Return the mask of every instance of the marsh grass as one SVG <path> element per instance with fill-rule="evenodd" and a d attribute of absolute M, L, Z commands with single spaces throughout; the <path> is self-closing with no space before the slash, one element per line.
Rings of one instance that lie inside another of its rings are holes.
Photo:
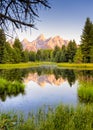
<path fill-rule="evenodd" d="M 78 64 L 74 63 L 57 63 L 57 66 L 60 67 L 66 67 L 76 69 L 88 69 L 93 70 L 93 63 L 82 63 Z"/>
<path fill-rule="evenodd" d="M 80 83 L 80 85 L 78 89 L 78 95 L 81 102 L 93 102 L 93 81 L 85 82 L 87 81 Z"/>
<path fill-rule="evenodd" d="M 79 106 L 78 106 L 75 108 L 67 106 L 59 105 L 55 110 L 51 108 L 50 110 L 50 107 L 46 113 L 44 109 L 39 110 L 36 114 L 31 113 L 27 115 L 29 116 L 25 119 L 24 116 L 19 116 L 16 114 L 11 113 L 3 114 L 5 113 L 0 113 L 0 129 L 5 130 L 5 129 L 14 130 L 92 130 L 93 128 L 93 105 Z"/>
<path fill-rule="evenodd" d="M 25 85 L 17 81 L 13 81 L 13 82 L 5 80 L 7 79 L 0 78 L 0 97 L 4 102 L 6 98 L 6 96 L 9 96 L 14 95 L 15 96 L 19 94 L 20 93 L 24 94 L 24 91 Z"/>
<path fill-rule="evenodd" d="M 0 69 L 8 69 L 11 68 L 9 69 L 16 68 L 28 68 L 35 67 L 43 65 L 51 65 L 55 63 L 51 62 L 27 62 L 29 63 L 24 63 L 10 64 L 0 64 Z"/>
<path fill-rule="evenodd" d="M 41 66 L 46 65 L 47 66 L 48 65 L 52 65 L 50 66 L 54 65 L 58 67 L 68 68 L 66 67 L 70 68 L 75 69 L 89 69 L 93 70 L 93 63 L 83 63 L 79 64 L 73 63 L 63 63 L 49 62 L 36 62 L 38 61 L 34 62 L 23 63 L 13 64 L 0 64 L 0 69 L 7 69 L 11 68 L 9 69 L 14 68 L 28 68 Z"/>

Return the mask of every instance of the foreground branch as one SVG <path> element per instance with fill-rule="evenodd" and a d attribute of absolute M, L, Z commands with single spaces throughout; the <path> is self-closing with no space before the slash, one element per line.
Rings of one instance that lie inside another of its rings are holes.
<path fill-rule="evenodd" d="M 33 29 L 34 25 L 33 24 L 29 24 L 18 20 L 12 18 L 0 13 L 0 18 L 3 18 L 8 20 L 14 23 L 15 24 L 16 23 L 17 24 L 18 23 L 25 26 L 32 27 Z M 18 29 L 18 26 L 17 27 Z"/>

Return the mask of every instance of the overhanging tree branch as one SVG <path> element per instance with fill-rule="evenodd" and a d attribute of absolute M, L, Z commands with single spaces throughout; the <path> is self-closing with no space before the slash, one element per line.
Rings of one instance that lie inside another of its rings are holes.
<path fill-rule="evenodd" d="M 0 27 L 4 30 L 10 30 L 10 26 L 14 32 L 15 28 L 19 28 L 23 30 L 23 29 L 27 27 L 31 28 L 35 28 L 34 25 L 36 18 L 37 18 L 40 16 L 38 15 L 39 7 L 41 8 L 42 7 L 50 8 L 48 1 L 50 0 L 0 0 Z"/>
<path fill-rule="evenodd" d="M 34 25 L 35 24 L 30 24 L 17 20 L 7 16 L 0 13 L 0 18 L 3 18 L 8 20 L 14 23 L 15 24 L 16 23 L 21 24 L 25 26 L 32 27 L 33 29 Z M 18 28 L 19 28 L 17 25 L 15 26 Z"/>

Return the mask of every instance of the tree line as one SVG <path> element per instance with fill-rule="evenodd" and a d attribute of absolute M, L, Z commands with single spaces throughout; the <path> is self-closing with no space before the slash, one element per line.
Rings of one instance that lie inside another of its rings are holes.
<path fill-rule="evenodd" d="M 70 40 L 67 46 L 63 45 L 62 48 L 59 48 L 57 45 L 54 50 L 45 50 L 41 49 L 36 52 L 24 50 L 23 49 L 22 45 L 19 39 L 15 39 L 14 43 L 11 47 L 10 43 L 6 42 L 6 37 L 3 30 L 1 28 L 0 31 L 0 63 L 16 63 L 32 61 L 46 61 L 63 62 L 67 62 L 74 63 L 72 62 L 79 63 L 93 63 L 93 23 L 89 20 L 91 19 L 87 18 L 85 24 L 81 37 L 81 44 L 79 45 L 76 44 L 75 40 Z"/>

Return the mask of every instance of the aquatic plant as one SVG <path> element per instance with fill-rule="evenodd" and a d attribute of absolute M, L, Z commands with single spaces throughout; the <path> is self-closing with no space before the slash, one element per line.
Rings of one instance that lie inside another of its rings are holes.
<path fill-rule="evenodd" d="M 4 129 L 19 130 L 92 130 L 93 128 L 93 103 L 92 105 L 78 106 L 74 108 L 75 107 L 72 107 L 60 105 L 56 108 L 55 109 L 51 108 L 50 107 L 47 111 L 47 113 L 45 109 L 42 110 L 42 109 L 37 112 L 36 114 L 30 113 L 27 118 L 24 118 L 24 116 L 19 116 L 18 114 L 12 113 L 13 114 L 9 113 L 5 114 L 4 113 L 0 113 L 0 129 Z"/>
<path fill-rule="evenodd" d="M 86 82 L 81 82 L 79 87 L 78 90 L 78 94 L 80 101 L 87 102 L 93 102 L 93 82 L 92 81 L 88 82 L 84 81 Z"/>
<path fill-rule="evenodd" d="M 5 101 L 6 97 L 9 96 L 14 95 L 15 96 L 19 94 L 20 93 L 24 94 L 24 91 L 25 85 L 17 81 L 11 81 L 13 82 L 9 81 L 5 80 L 7 79 L 0 78 L 0 99 L 1 97 L 2 101 Z"/>

